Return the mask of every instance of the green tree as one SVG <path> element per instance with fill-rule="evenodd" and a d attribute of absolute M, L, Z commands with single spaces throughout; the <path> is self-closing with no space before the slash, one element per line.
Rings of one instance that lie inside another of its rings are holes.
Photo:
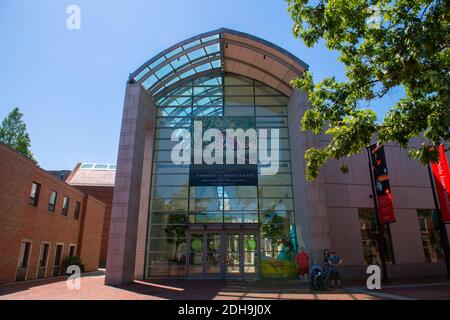
<path fill-rule="evenodd" d="M 310 131 L 316 134 L 325 133 L 332 139 L 325 147 L 308 149 L 304 155 L 307 161 L 306 176 L 309 181 L 318 176 L 319 169 L 329 158 L 340 159 L 357 153 L 370 142 L 375 133 L 379 142 L 396 142 L 412 156 L 425 164 L 438 159 L 436 146 L 450 139 L 450 1 L 410 0 L 288 0 L 288 9 L 294 22 L 293 34 L 310 48 L 322 39 L 328 49 L 337 51 L 340 55 L 339 59 L 346 67 L 346 81 L 337 81 L 334 76 L 314 84 L 312 73 L 305 72 L 303 76 L 292 81 L 293 86 L 308 93 L 313 108 L 306 111 L 301 122 L 301 131 Z M 390 107 L 384 119 L 379 119 L 371 108 L 377 101 L 395 88 L 401 87 L 406 94 Z M 414 149 L 409 140 L 421 134 L 427 139 L 420 147 Z"/>
<path fill-rule="evenodd" d="M 186 242 L 186 229 L 187 219 L 185 214 L 173 214 L 169 215 L 166 228 L 163 230 L 168 238 L 166 241 L 170 244 L 174 244 L 175 246 L 173 261 L 178 261 L 177 257 L 178 253 L 178 249 L 180 245 Z"/>
<path fill-rule="evenodd" d="M 23 114 L 18 110 L 20 109 L 16 107 L 4 118 L 1 124 L 0 129 L 0 141 L 10 146 L 14 149 L 30 159 L 34 160 L 33 155 L 30 149 L 30 138 L 28 134 L 26 129 L 26 125 L 22 119 Z"/>
<path fill-rule="evenodd" d="M 276 212 L 275 205 L 270 207 L 264 215 L 263 220 L 261 224 L 261 232 L 263 237 L 269 240 L 272 247 L 272 257 L 275 257 L 278 252 L 278 247 L 283 241 L 286 236 L 285 230 L 289 228 L 288 225 L 289 223 L 287 219 Z"/>

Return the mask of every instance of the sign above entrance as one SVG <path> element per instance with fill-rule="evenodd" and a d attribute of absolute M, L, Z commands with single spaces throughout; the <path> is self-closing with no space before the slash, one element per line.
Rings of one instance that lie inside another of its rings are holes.
<path fill-rule="evenodd" d="M 192 186 L 255 186 L 258 184 L 257 175 L 257 165 L 191 165 L 189 175 L 189 184 Z"/>

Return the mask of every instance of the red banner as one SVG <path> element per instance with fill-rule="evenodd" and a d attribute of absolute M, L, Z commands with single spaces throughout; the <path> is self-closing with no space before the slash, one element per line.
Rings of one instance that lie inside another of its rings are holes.
<path fill-rule="evenodd" d="M 386 162 L 384 150 L 384 146 L 381 144 L 374 144 L 369 147 L 370 151 L 372 169 L 373 173 L 376 192 L 378 209 L 380 221 L 381 224 L 393 223 L 396 222 L 393 205 L 392 196 Z"/>
<path fill-rule="evenodd" d="M 439 161 L 436 163 L 431 163 L 433 175 L 440 206 L 441 216 L 444 223 L 450 223 L 450 194 L 449 196 L 450 188 L 450 174 L 447 160 L 443 143 L 439 148 Z"/>

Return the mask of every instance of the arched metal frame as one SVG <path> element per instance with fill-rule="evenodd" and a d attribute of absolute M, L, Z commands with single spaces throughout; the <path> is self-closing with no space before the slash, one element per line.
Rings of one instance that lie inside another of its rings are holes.
<path fill-rule="evenodd" d="M 308 69 L 308 65 L 290 53 L 274 44 L 267 41 L 248 34 L 228 29 L 222 28 L 217 30 L 201 34 L 178 43 L 165 50 L 152 58 L 130 75 L 130 82 L 139 83 L 155 98 L 159 97 L 169 90 L 178 85 L 180 81 L 193 77 L 197 77 L 220 71 L 225 71 L 245 75 L 272 86 L 289 95 L 291 89 L 289 82 L 295 77 L 301 74 Z"/>

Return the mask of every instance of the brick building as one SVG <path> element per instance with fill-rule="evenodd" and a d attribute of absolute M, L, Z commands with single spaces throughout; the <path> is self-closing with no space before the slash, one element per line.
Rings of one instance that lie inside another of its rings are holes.
<path fill-rule="evenodd" d="M 106 284 L 118 285 L 137 279 L 165 277 L 233 279 L 262 278 L 286 278 L 298 276 L 294 259 L 297 247 L 304 246 L 313 260 L 322 261 L 323 250 L 333 248 L 342 258 L 343 262 L 340 268 L 345 279 L 365 279 L 368 265 L 381 264 L 380 247 L 384 249 L 388 272 L 391 277 L 413 277 L 445 274 L 444 248 L 446 244 L 443 230 L 450 233 L 450 224 L 443 227 L 434 203 L 430 181 L 426 167 L 411 159 L 395 144 L 385 144 L 386 159 L 393 196 L 393 208 L 398 221 L 378 227 L 366 150 L 348 159 L 328 162 L 313 182 L 306 181 L 304 154 L 309 147 L 323 148 L 330 137 L 298 131 L 302 116 L 311 106 L 306 93 L 292 87 L 290 81 L 309 69 L 306 63 L 280 47 L 263 39 L 237 31 L 222 28 L 181 41 L 151 58 L 131 74 L 126 86 L 110 227 L 106 277 Z M 260 157 L 251 164 L 248 158 L 262 141 L 267 148 L 267 139 L 255 135 L 268 130 L 275 133 L 270 143 L 277 169 L 274 174 L 265 174 L 269 162 L 266 156 Z M 210 145 L 200 143 L 197 151 L 194 141 L 212 142 L 210 136 L 204 137 L 201 128 L 214 129 L 208 132 L 214 136 L 214 154 L 219 162 L 202 159 L 203 146 L 212 155 Z M 228 137 L 228 129 L 250 129 L 254 134 L 234 143 L 223 143 Z M 234 150 L 242 151 L 241 162 L 234 163 Z M 350 171 L 344 175 L 339 169 L 344 160 Z M 181 148 L 186 158 L 174 160 Z M 412 146 L 420 145 L 421 139 L 413 139 Z M 229 164 L 228 149 L 233 152 Z"/>
<path fill-rule="evenodd" d="M 97 270 L 99 261 L 101 237 L 105 205 L 97 199 L 64 182 L 59 178 L 43 170 L 32 161 L 4 144 L 0 143 L 0 180 L 4 183 L 0 184 L 0 250 L 2 254 L 0 261 L 0 284 L 9 282 L 56 276 L 63 274 L 62 263 L 65 256 L 72 255 L 80 256 L 85 266 L 85 271 L 92 271 Z"/>
<path fill-rule="evenodd" d="M 116 171 L 116 166 L 109 164 L 83 163 L 78 163 L 66 180 L 68 184 L 75 186 L 82 191 L 97 198 L 105 204 L 105 213 L 104 217 L 100 255 L 99 267 L 104 268 L 106 265 L 106 260 L 108 244 L 108 236 L 111 217 L 111 211 L 115 177 Z"/>

